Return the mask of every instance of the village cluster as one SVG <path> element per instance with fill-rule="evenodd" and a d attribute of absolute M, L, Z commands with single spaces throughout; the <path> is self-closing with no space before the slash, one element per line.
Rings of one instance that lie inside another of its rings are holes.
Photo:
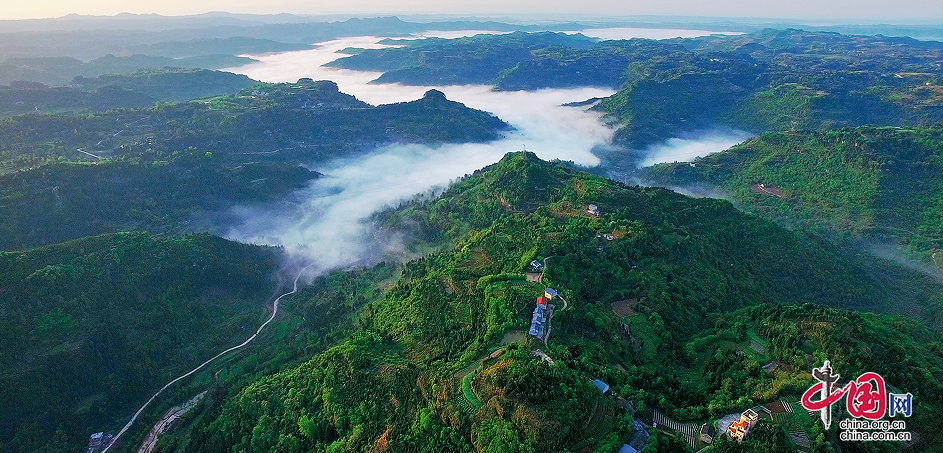
<path fill-rule="evenodd" d="M 711 445 L 719 433 L 724 433 L 732 439 L 742 442 L 761 419 L 757 410 L 770 413 L 769 409 L 761 406 L 744 411 L 740 414 L 731 414 L 717 421 L 716 425 L 709 421 L 699 426 L 692 423 L 678 423 L 668 418 L 656 410 L 649 409 L 649 413 L 641 416 L 648 421 L 647 425 L 656 429 L 660 428 L 682 433 L 688 442 L 693 448 L 699 439 L 702 445 Z M 566 309 L 566 302 L 555 289 L 547 287 L 541 296 L 537 297 L 531 320 L 529 335 L 546 345 L 551 332 L 551 324 L 557 300 L 563 302 Z M 642 423 L 634 417 L 635 405 L 622 398 L 618 398 L 618 406 L 630 411 L 633 415 L 633 437 L 620 449 L 618 453 L 636 453 L 645 447 L 649 434 Z M 533 282 L 543 282 L 545 263 L 539 260 L 532 260 L 528 266 L 527 280 Z M 609 385 L 598 379 L 593 379 L 592 383 L 606 396 L 612 396 Z M 550 364 L 554 361 L 542 351 L 535 349 L 532 355 Z M 597 205 L 591 204 L 585 208 L 585 213 L 597 217 L 601 215 Z M 596 235 L 610 241 L 614 239 L 610 234 Z M 787 403 L 782 402 L 784 409 Z"/>
<path fill-rule="evenodd" d="M 649 410 L 650 414 L 643 415 L 644 418 L 652 417 L 647 426 L 681 432 L 693 447 L 698 439 L 705 445 L 711 445 L 718 432 L 726 433 L 732 439 L 742 442 L 761 419 L 755 409 L 749 409 L 738 415 L 738 419 L 732 417 L 738 414 L 732 414 L 718 421 L 718 427 L 709 422 L 701 425 L 679 423 L 667 418 L 657 410 Z M 554 288 L 545 288 L 543 294 L 536 298 L 536 305 L 533 311 L 529 335 L 546 345 L 551 331 L 551 320 L 556 306 L 552 302 L 561 301 L 565 302 Z M 641 422 L 634 418 L 635 405 L 619 397 L 617 405 L 633 413 L 633 431 L 632 438 L 620 449 L 618 453 L 636 453 L 642 450 L 647 443 L 649 432 Z M 593 379 L 592 384 L 605 396 L 612 396 L 609 385 L 598 379 Z M 554 361 L 542 351 L 538 349 L 533 351 L 532 355 L 550 364 Z M 543 271 L 543 263 L 536 260 L 530 263 L 530 270 Z M 496 357 L 493 353 L 492 358 Z"/>

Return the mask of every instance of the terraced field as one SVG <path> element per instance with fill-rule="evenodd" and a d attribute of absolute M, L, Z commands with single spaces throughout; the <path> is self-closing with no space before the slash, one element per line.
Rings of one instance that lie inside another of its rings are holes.
<path fill-rule="evenodd" d="M 773 419 L 785 428 L 790 439 L 800 451 L 807 452 L 811 452 L 811 441 L 808 435 L 808 428 L 810 427 L 812 420 L 804 409 L 796 403 L 792 403 L 785 401 L 781 401 L 786 411 L 778 413 L 773 413 Z"/>
<path fill-rule="evenodd" d="M 680 432 L 688 444 L 693 448 L 697 448 L 699 440 L 699 434 L 700 425 L 696 423 L 681 423 L 669 418 L 657 410 L 654 410 L 654 422 L 657 424 L 658 428 L 665 428 L 668 430 L 675 432 Z"/>
<path fill-rule="evenodd" d="M 474 378 L 478 373 L 478 369 L 465 376 L 462 380 L 462 392 L 465 398 L 470 405 L 475 409 L 479 409 L 484 406 L 478 399 L 471 387 L 471 383 Z"/>

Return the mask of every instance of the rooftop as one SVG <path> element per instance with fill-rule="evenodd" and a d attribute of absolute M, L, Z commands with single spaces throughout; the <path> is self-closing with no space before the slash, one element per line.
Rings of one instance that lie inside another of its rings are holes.
<path fill-rule="evenodd" d="M 608 392 L 610 388 L 609 385 L 602 381 L 598 379 L 594 379 L 592 384 L 601 390 L 604 393 Z"/>

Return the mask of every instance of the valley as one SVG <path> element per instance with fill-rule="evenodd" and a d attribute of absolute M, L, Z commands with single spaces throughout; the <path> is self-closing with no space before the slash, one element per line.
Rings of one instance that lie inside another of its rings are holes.
<path fill-rule="evenodd" d="M 92 452 L 616 452 L 627 446 L 644 452 L 693 451 L 938 451 L 943 389 L 941 227 L 940 41 L 740 25 L 640 28 L 629 22 L 530 24 L 458 20 L 411 22 L 388 18 L 247 25 L 239 25 L 121 34 L 103 31 L 93 47 L 75 30 L 76 44 L 62 47 L 74 60 L 48 56 L 39 41 L 7 48 L 0 75 L 27 78 L 0 88 L 0 361 L 0 452 L 75 452 L 101 432 Z M 913 395 L 913 416 L 906 419 L 912 443 L 878 442 L 874 448 L 844 441 L 799 402 L 824 359 L 847 377 L 870 371 L 881 373 L 891 390 Z M 758 420 L 741 443 L 724 433 L 751 410 Z M 0 42 L 21 42 L 21 32 L 8 32 Z M 121 47 L 120 57 L 97 55 Z"/>

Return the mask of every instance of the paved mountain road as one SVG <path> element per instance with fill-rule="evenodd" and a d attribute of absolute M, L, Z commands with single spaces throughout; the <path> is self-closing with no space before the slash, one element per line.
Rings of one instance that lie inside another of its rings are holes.
<path fill-rule="evenodd" d="M 106 453 L 133 424 L 139 416 L 157 396 L 173 384 L 192 375 L 209 364 L 226 354 L 244 347 L 254 340 L 259 334 L 274 318 L 277 315 L 279 303 L 283 297 L 296 293 L 298 289 L 298 282 L 300 278 L 309 266 L 307 266 L 298 273 L 293 282 L 293 289 L 289 292 L 285 293 L 281 295 L 273 301 L 273 310 L 271 315 L 257 330 L 254 334 L 242 343 L 221 352 L 190 371 L 174 379 L 166 384 L 159 390 L 142 406 L 138 410 L 128 422 L 111 441 L 108 445 L 101 453 Z"/>

